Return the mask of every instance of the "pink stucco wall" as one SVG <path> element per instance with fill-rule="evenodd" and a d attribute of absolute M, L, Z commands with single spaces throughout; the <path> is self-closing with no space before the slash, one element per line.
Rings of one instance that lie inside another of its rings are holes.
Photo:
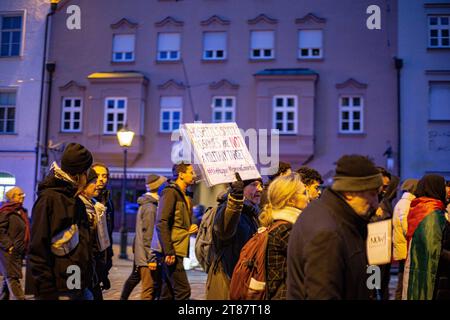
<path fill-rule="evenodd" d="M 369 1 L 333 0 L 220 0 L 160 1 L 136 0 L 132 1 L 110 0 L 74 0 L 62 2 L 60 11 L 55 15 L 52 27 L 51 58 L 56 64 L 56 68 L 51 106 L 50 138 L 56 141 L 78 141 L 89 146 L 98 159 L 117 167 L 121 166 L 121 152 L 114 137 L 103 136 L 104 96 L 110 94 L 117 96 L 129 95 L 129 125 L 138 133 L 137 142 L 130 152 L 130 166 L 137 168 L 167 168 L 171 166 L 170 157 L 171 146 L 170 134 L 159 132 L 160 96 L 181 95 L 184 101 L 183 120 L 191 123 L 194 119 L 187 89 L 176 85 L 161 86 L 171 79 L 191 86 L 192 104 L 203 122 L 211 122 L 211 98 L 215 95 L 234 95 L 237 100 L 236 121 L 241 128 L 270 128 L 272 122 L 271 95 L 288 93 L 299 96 L 298 135 L 280 137 L 281 160 L 290 160 L 296 167 L 309 158 L 309 165 L 325 174 L 334 168 L 334 163 L 341 154 L 356 153 L 372 156 L 379 165 L 384 165 L 383 155 L 388 139 L 396 150 L 397 145 L 396 94 L 395 70 L 393 61 L 396 51 L 396 1 L 374 0 Z M 338 133 L 338 100 L 340 95 L 357 93 L 364 97 L 364 134 L 346 135 Z M 81 95 L 84 101 L 83 132 L 78 134 L 60 133 L 61 99 L 67 94 L 67 90 L 76 90 L 70 94 Z M 297 59 L 298 32 L 300 28 L 323 28 L 323 58 L 315 61 L 302 61 Z M 269 61 L 250 61 L 249 56 L 250 30 L 275 30 L 275 58 Z M 157 33 L 172 31 L 181 32 L 181 55 L 183 63 L 161 63 L 156 61 Z M 206 62 L 202 60 L 202 34 L 206 31 L 227 31 L 227 60 L 219 62 Z M 113 33 L 136 32 L 135 63 L 111 63 Z M 309 68 L 317 73 L 317 80 L 279 79 L 264 81 L 256 79 L 254 73 L 270 68 Z M 86 79 L 88 75 L 95 72 L 130 71 L 142 72 L 149 84 L 120 82 L 102 86 Z M 67 30 L 66 25 L 66 8 L 73 3 L 81 8 L 81 30 Z M 374 4 L 381 7 L 381 30 L 369 30 L 366 26 L 366 7 Z M 123 26 L 115 30 L 110 26 L 123 18 L 138 24 L 136 29 Z M 217 14 L 230 23 L 224 24 L 217 22 L 206 25 L 200 23 Z M 238 86 L 223 86 L 214 90 L 210 84 L 225 79 Z M 339 89 L 336 85 L 344 83 L 351 78 L 366 86 L 361 87 L 349 85 Z M 154 24 L 169 16 L 183 24 L 171 23 L 159 27 Z M 310 13 L 324 20 L 296 22 Z M 84 88 L 59 89 L 72 80 Z M 265 14 L 269 19 L 248 23 L 261 14 Z"/>

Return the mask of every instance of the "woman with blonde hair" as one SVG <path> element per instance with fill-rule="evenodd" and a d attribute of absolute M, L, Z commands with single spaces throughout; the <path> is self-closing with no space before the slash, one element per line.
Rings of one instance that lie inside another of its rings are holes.
<path fill-rule="evenodd" d="M 303 210 L 307 205 L 309 201 L 306 189 L 298 173 L 293 173 L 287 176 L 282 176 L 275 179 L 270 185 L 268 189 L 268 201 L 259 217 L 261 225 L 267 227 L 279 221 L 281 222 L 274 228 L 269 233 L 266 255 L 266 272 L 267 298 L 270 300 L 285 300 L 287 289 L 286 285 L 287 271 L 287 249 L 289 237 L 292 227 Z"/>

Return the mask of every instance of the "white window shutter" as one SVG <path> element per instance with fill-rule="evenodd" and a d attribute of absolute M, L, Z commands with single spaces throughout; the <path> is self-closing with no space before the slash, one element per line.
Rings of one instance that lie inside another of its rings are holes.
<path fill-rule="evenodd" d="M 322 30 L 300 30 L 299 33 L 299 47 L 302 48 L 321 48 L 322 46 Z"/>
<path fill-rule="evenodd" d="M 182 108 L 182 97 L 161 97 L 161 101 L 160 102 L 161 108 Z"/>
<path fill-rule="evenodd" d="M 116 52 L 134 52 L 135 40 L 135 36 L 133 35 L 114 35 L 113 51 Z"/>
<path fill-rule="evenodd" d="M 179 51 L 180 45 L 180 34 L 178 33 L 160 33 L 158 37 L 158 50 L 161 51 Z"/>
<path fill-rule="evenodd" d="M 225 50 L 226 48 L 226 33 L 224 32 L 205 32 L 204 35 L 204 50 Z"/>
<path fill-rule="evenodd" d="M 450 120 L 450 83 L 444 83 L 442 84 L 432 84 L 430 87 L 430 120 Z"/>
<path fill-rule="evenodd" d="M 270 49 L 274 48 L 274 32 L 272 31 L 252 31 L 251 34 L 251 40 L 252 48 L 255 49 Z"/>

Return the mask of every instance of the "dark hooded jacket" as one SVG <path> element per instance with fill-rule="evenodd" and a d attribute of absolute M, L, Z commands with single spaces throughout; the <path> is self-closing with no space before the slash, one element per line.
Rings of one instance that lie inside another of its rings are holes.
<path fill-rule="evenodd" d="M 367 235 L 367 221 L 356 214 L 340 195 L 330 189 L 326 189 L 320 198 L 310 203 L 294 225 L 290 235 L 288 248 L 287 299 L 292 300 L 303 300 L 310 299 L 314 300 L 349 299 L 370 299 L 370 293 L 366 283 L 368 278 L 367 269 L 366 241 Z"/>
<path fill-rule="evenodd" d="M 44 299 L 55 299 L 58 291 L 65 291 L 69 290 L 67 283 L 68 277 L 73 274 L 68 267 L 74 265 L 80 268 L 81 290 L 92 286 L 93 276 L 92 236 L 85 207 L 82 201 L 76 194 L 77 190 L 71 183 L 56 178 L 52 173 L 38 186 L 38 197 L 33 207 L 32 214 L 31 238 L 29 258 L 26 272 L 31 274 L 28 278 L 32 282 L 26 284 L 33 286 L 26 291 L 31 291 L 37 296 Z M 77 225 L 79 233 L 78 245 L 70 252 L 62 256 L 55 255 L 51 250 L 52 238 L 65 230 L 69 229 L 73 225 Z"/>
<path fill-rule="evenodd" d="M 443 232 L 442 239 L 442 246 L 440 258 L 437 273 L 435 286 L 434 293 L 434 300 L 450 300 L 450 223 L 447 219 Z"/>
<path fill-rule="evenodd" d="M 113 240 L 114 218 L 114 208 L 112 200 L 111 201 L 110 190 L 104 189 L 101 194 L 95 199 L 105 205 L 107 209 L 106 214 L 107 225 L 108 229 L 108 233 L 111 244 L 106 250 L 95 255 L 95 259 L 96 261 L 95 265 L 96 273 L 100 282 L 104 283 L 107 278 L 108 278 L 109 272 L 112 267 L 113 247 Z"/>
<path fill-rule="evenodd" d="M 392 218 L 394 209 L 392 205 L 393 200 L 397 197 L 397 190 L 400 180 L 397 176 L 392 175 L 388 186 L 386 192 L 380 202 L 379 206 L 383 214 L 380 216 L 373 215 L 371 218 L 371 222 L 375 222 L 384 220 Z"/>
<path fill-rule="evenodd" d="M 22 264 L 22 259 L 27 251 L 29 239 L 29 225 L 27 213 L 20 203 L 9 202 L 3 204 L 0 208 L 0 273 L 11 277 L 20 278 L 22 274 L 21 270 Z M 12 253 L 7 252 L 12 246 L 13 248 Z"/>
<path fill-rule="evenodd" d="M 213 240 L 216 252 L 221 258 L 221 264 L 225 273 L 231 278 L 235 266 L 239 258 L 240 253 L 243 247 L 247 242 L 257 231 L 259 223 L 258 224 L 259 207 L 246 200 L 235 198 L 232 194 L 228 194 L 226 200 L 219 205 L 214 219 Z"/>

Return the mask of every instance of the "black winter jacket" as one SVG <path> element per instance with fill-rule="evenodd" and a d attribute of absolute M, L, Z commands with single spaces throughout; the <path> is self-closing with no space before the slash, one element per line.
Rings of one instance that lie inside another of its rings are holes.
<path fill-rule="evenodd" d="M 443 231 L 442 238 L 442 243 L 441 254 L 438 266 L 438 272 L 437 270 L 436 280 L 433 299 L 438 300 L 450 300 L 450 224 L 447 220 Z"/>
<path fill-rule="evenodd" d="M 106 250 L 95 255 L 95 265 L 96 273 L 100 282 L 104 282 L 108 278 L 110 269 L 112 268 L 113 246 L 113 240 L 114 218 L 114 208 L 112 200 L 111 201 L 110 190 L 104 189 L 101 194 L 95 199 L 105 205 L 107 209 L 106 213 L 106 217 L 109 237 L 111 244 Z"/>
<path fill-rule="evenodd" d="M 22 215 L 26 215 L 26 210 L 19 204 L 7 203 L 0 208 L 0 275 L 16 278 L 22 278 L 22 260 L 27 250 L 25 240 L 27 236 L 27 224 Z M 11 247 L 13 247 L 12 253 L 8 253 Z"/>
<path fill-rule="evenodd" d="M 235 266 L 239 258 L 240 253 L 243 247 L 252 236 L 257 232 L 258 226 L 259 207 L 247 200 L 237 199 L 230 194 L 225 202 L 219 205 L 214 219 L 213 240 L 215 253 L 221 257 L 222 266 L 225 273 L 231 278 Z"/>
<path fill-rule="evenodd" d="M 289 239 L 288 252 L 287 299 L 293 300 L 316 299 L 369 299 L 369 290 L 366 283 L 368 278 L 367 269 L 366 241 L 367 235 L 367 221 L 357 215 L 341 196 L 330 189 L 326 189 L 321 198 L 310 203 L 294 225 Z"/>
<path fill-rule="evenodd" d="M 93 261 L 92 246 L 93 240 L 85 207 L 82 201 L 75 195 L 77 190 L 71 183 L 58 179 L 51 174 L 38 187 L 38 198 L 34 204 L 32 212 L 31 241 L 27 273 L 30 273 L 34 294 L 45 299 L 54 299 L 57 291 L 68 291 L 67 280 L 72 273 L 68 272 L 68 266 L 75 265 L 80 268 L 81 284 L 81 289 L 91 287 L 93 282 Z M 63 256 L 57 256 L 51 252 L 52 238 L 60 232 L 69 228 L 74 224 L 78 225 L 79 232 L 79 243 L 71 252 Z"/>

